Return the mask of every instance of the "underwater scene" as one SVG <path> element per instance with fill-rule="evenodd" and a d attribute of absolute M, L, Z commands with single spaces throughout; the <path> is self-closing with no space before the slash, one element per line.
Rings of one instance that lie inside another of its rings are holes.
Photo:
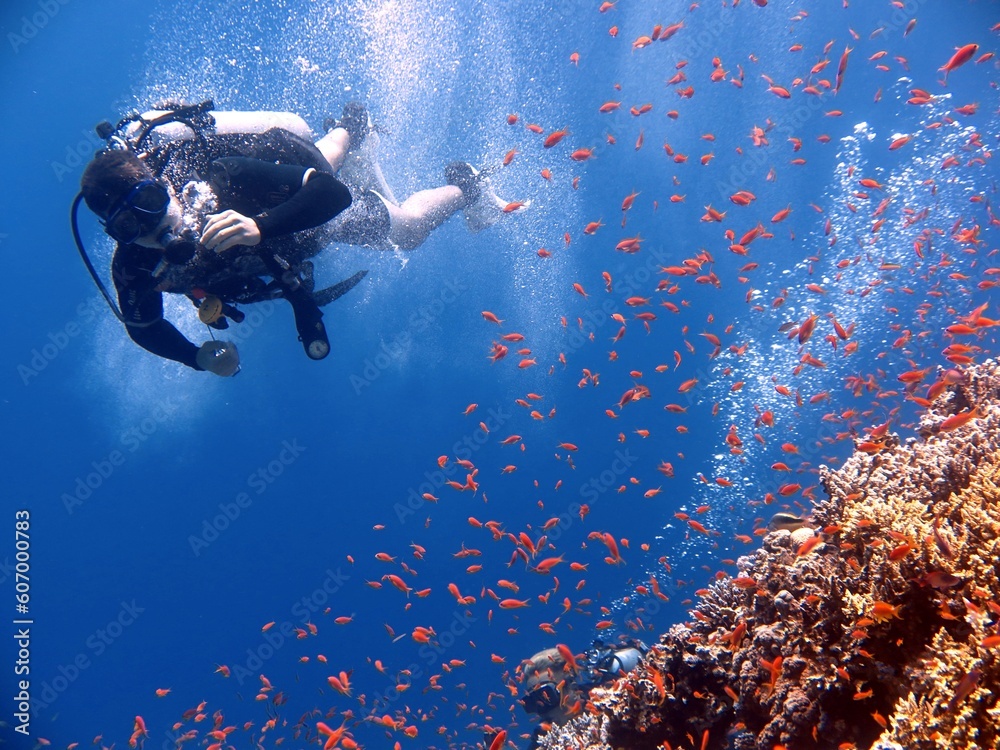
<path fill-rule="evenodd" d="M 1000 3 L 996 0 L 503 0 L 221 0 L 217 2 L 10 0 L 1 9 L 6 198 L 0 240 L 13 281 L 3 301 L 3 514 L 0 549 L 2 747 L 22 749 L 264 750 L 278 748 L 829 750 L 1000 748 L 1000 198 L 993 149 L 1000 147 Z"/>

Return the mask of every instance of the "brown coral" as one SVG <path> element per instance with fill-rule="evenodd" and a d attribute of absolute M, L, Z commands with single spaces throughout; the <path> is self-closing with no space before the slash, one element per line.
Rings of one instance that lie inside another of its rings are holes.
<path fill-rule="evenodd" d="M 678 748 L 769 750 L 775 748 L 904 747 L 910 750 L 941 748 L 984 750 L 1000 745 L 1000 647 L 1000 603 L 1000 366 L 991 361 L 968 370 L 963 380 L 939 397 L 919 422 L 921 439 L 887 440 L 876 450 L 857 451 L 837 472 L 823 468 L 821 477 L 829 498 L 818 504 L 813 515 L 824 543 L 814 546 L 782 530 L 767 535 L 760 550 L 738 561 L 740 585 L 728 578 L 713 585 L 695 608 L 693 622 L 672 627 L 634 672 L 611 686 L 591 693 L 594 712 L 550 733 L 542 742 L 545 748 Z M 956 427 L 948 417 L 973 410 L 976 417 Z"/>

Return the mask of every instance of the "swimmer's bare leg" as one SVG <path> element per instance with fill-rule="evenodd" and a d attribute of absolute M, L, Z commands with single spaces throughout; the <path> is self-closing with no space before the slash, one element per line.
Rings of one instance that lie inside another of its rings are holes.
<path fill-rule="evenodd" d="M 461 189 L 451 184 L 439 187 L 420 191 L 410 196 L 400 205 L 387 204 L 391 222 L 391 227 L 388 239 L 395 246 L 407 251 L 416 248 L 426 240 L 430 233 L 467 204 L 467 200 Z"/>
<path fill-rule="evenodd" d="M 350 137 L 346 129 L 339 127 L 332 129 L 314 144 L 330 165 L 335 175 L 339 171 L 348 153 L 350 144 Z"/>

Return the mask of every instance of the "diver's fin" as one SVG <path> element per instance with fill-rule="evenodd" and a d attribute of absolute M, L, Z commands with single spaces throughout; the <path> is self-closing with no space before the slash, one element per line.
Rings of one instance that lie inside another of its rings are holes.
<path fill-rule="evenodd" d="M 367 275 L 368 271 L 363 270 L 346 279 L 341 281 L 334 285 L 324 289 L 314 292 L 313 297 L 317 305 L 321 307 L 326 305 L 339 298 L 351 290 Z"/>
<path fill-rule="evenodd" d="M 524 201 L 520 208 L 508 210 L 509 203 L 497 195 L 488 180 L 484 180 L 481 194 L 476 202 L 462 209 L 468 229 L 473 233 L 480 232 L 497 222 L 506 213 L 510 213 L 514 210 L 523 210 L 529 206 L 531 201 Z"/>

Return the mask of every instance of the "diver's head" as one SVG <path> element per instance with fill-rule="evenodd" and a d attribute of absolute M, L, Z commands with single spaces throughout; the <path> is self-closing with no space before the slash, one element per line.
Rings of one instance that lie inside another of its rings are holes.
<path fill-rule="evenodd" d="M 523 669 L 525 693 L 520 700 L 526 712 L 538 715 L 542 721 L 562 724 L 573 715 L 573 704 L 582 696 L 568 683 L 571 676 L 567 671 L 565 660 L 556 648 L 551 648 L 536 654 L 527 661 Z"/>
<path fill-rule="evenodd" d="M 128 151 L 114 150 L 99 153 L 85 170 L 81 180 L 81 191 L 88 206 L 100 219 L 108 235 L 121 244 L 138 244 L 148 247 L 161 248 L 166 235 L 172 234 L 180 222 L 180 207 L 167 183 L 156 178 L 135 154 Z"/>

